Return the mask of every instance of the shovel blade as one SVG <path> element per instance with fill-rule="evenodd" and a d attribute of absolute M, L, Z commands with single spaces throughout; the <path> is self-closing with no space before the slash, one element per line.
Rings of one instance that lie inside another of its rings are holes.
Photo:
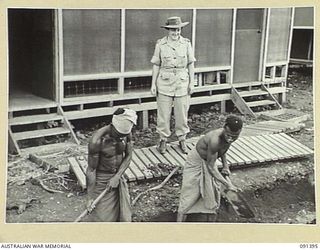
<path fill-rule="evenodd" d="M 239 193 L 234 191 L 228 190 L 224 195 L 226 199 L 237 215 L 244 218 L 254 218 L 255 216 L 253 209 L 251 207 L 243 196 Z"/>

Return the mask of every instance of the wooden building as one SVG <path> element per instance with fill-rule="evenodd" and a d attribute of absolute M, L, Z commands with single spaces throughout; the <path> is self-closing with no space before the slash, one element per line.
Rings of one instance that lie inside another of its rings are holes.
<path fill-rule="evenodd" d="M 147 126 L 148 111 L 156 109 L 155 97 L 150 95 L 151 77 L 151 59 L 156 41 L 167 33 L 160 27 L 169 16 L 178 16 L 191 23 L 183 28 L 182 35 L 192 40 L 197 61 L 195 65 L 196 79 L 196 89 L 191 99 L 191 105 L 221 103 L 221 112 L 225 112 L 226 102 L 233 102 L 242 113 L 256 115 L 257 107 L 266 106 L 281 108 L 281 103 L 285 101 L 286 83 L 292 33 L 294 8 L 231 8 L 227 9 L 8 9 L 9 63 L 9 132 L 10 150 L 19 151 L 18 141 L 59 134 L 70 133 L 77 142 L 71 127 L 72 120 L 111 115 L 117 107 L 128 106 L 137 111 L 143 126 Z M 45 127 L 38 125 L 58 120 L 55 126 Z"/>
<path fill-rule="evenodd" d="M 295 7 L 294 10 L 294 17 L 293 30 L 291 50 L 290 58 L 290 62 L 297 63 L 313 63 L 313 51 L 314 29 L 314 7 Z"/>

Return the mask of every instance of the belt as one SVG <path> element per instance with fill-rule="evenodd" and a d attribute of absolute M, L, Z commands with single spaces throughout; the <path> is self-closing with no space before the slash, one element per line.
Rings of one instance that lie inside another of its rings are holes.
<path fill-rule="evenodd" d="M 183 68 L 179 67 L 181 68 L 160 68 L 161 71 L 170 72 L 175 73 L 183 71 L 187 70 L 185 69 L 187 68 Z"/>

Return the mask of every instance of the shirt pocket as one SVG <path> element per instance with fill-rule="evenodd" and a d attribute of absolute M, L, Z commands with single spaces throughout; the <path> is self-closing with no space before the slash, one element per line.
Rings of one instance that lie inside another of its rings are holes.
<path fill-rule="evenodd" d="M 162 72 L 161 75 L 161 79 L 166 80 L 170 80 L 171 76 L 171 73 L 167 72 Z"/>
<path fill-rule="evenodd" d="M 173 62 L 173 58 L 172 55 L 166 54 L 162 56 L 162 65 L 166 67 L 170 66 Z"/>
<path fill-rule="evenodd" d="M 180 73 L 180 79 L 183 81 L 188 81 L 189 80 L 189 76 L 187 72 L 184 72 Z"/>
<path fill-rule="evenodd" d="M 187 56 L 186 54 L 182 52 L 178 52 L 177 55 L 177 66 L 180 67 L 186 67 L 187 63 Z"/>

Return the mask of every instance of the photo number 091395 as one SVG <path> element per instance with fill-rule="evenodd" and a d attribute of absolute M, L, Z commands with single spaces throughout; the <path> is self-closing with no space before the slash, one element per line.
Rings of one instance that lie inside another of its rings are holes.
<path fill-rule="evenodd" d="M 318 244 L 312 243 L 311 245 L 310 243 L 308 244 L 302 243 L 304 244 L 300 244 L 300 248 L 303 249 L 318 249 Z"/>

